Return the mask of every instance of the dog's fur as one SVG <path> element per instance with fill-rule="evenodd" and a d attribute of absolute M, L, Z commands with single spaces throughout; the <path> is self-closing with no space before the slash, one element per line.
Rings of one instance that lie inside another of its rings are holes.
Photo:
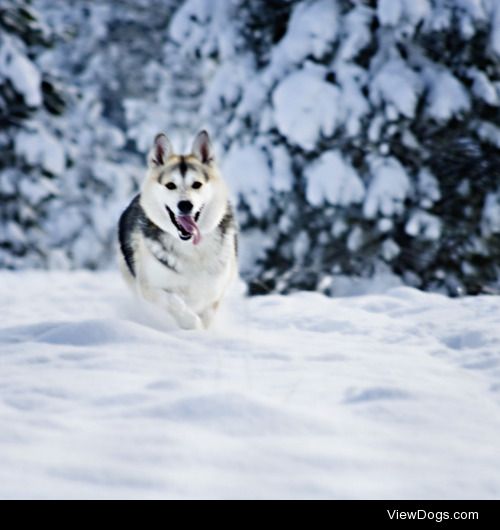
<path fill-rule="evenodd" d="M 131 288 L 146 300 L 162 308 L 169 313 L 182 329 L 199 329 L 208 327 L 230 282 L 237 276 L 237 228 L 234 213 L 228 198 L 228 190 L 215 163 L 210 139 L 206 131 L 201 131 L 194 141 L 191 154 L 184 156 L 174 154 L 170 142 L 164 134 L 158 135 L 148 156 L 148 171 L 140 193 L 136 196 L 120 218 L 119 226 L 120 268 L 125 279 Z M 193 206 L 188 215 L 179 208 L 184 208 Z"/>

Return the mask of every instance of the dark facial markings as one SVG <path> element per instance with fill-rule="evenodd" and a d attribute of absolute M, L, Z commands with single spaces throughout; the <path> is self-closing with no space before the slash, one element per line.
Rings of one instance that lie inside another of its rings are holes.
<path fill-rule="evenodd" d="M 202 175 L 205 182 L 208 182 L 210 178 L 207 170 L 199 165 L 200 164 L 195 164 L 190 161 L 186 160 L 186 157 L 182 155 L 178 157 L 179 161 L 166 169 L 160 175 L 158 179 L 160 183 L 165 185 L 165 181 L 169 178 L 169 176 L 177 171 L 178 171 L 184 179 L 188 171 L 191 171 L 198 175 L 199 179 Z M 200 186 L 194 186 L 195 189 Z"/>
<path fill-rule="evenodd" d="M 180 161 L 178 165 L 178 167 L 182 177 L 184 178 L 186 174 L 188 169 L 188 165 L 187 164 L 184 156 L 180 156 Z"/>

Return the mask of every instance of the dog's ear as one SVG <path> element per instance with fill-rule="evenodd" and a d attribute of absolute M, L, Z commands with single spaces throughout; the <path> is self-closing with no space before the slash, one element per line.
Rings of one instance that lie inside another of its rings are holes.
<path fill-rule="evenodd" d="M 159 133 L 155 138 L 153 147 L 149 153 L 148 158 L 148 163 L 150 167 L 157 167 L 163 165 L 166 161 L 172 154 L 173 150 L 170 141 L 164 133 Z"/>
<path fill-rule="evenodd" d="M 193 143 L 192 152 L 193 155 L 204 164 L 208 164 L 214 160 L 214 153 L 212 144 L 209 136 L 206 130 L 202 130 L 196 137 Z"/>

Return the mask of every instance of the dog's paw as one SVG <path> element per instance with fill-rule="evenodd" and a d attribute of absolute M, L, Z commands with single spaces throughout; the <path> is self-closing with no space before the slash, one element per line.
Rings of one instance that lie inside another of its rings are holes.
<path fill-rule="evenodd" d="M 203 323 L 200 317 L 194 313 L 187 313 L 188 312 L 179 317 L 178 320 L 179 325 L 182 329 L 189 330 L 199 330 L 204 329 Z"/>

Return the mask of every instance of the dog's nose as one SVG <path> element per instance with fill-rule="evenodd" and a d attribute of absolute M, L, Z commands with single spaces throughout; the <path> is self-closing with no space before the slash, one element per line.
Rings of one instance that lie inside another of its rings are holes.
<path fill-rule="evenodd" d="M 178 204 L 178 208 L 181 213 L 184 214 L 188 214 L 192 211 L 193 205 L 190 201 L 180 201 Z"/>

